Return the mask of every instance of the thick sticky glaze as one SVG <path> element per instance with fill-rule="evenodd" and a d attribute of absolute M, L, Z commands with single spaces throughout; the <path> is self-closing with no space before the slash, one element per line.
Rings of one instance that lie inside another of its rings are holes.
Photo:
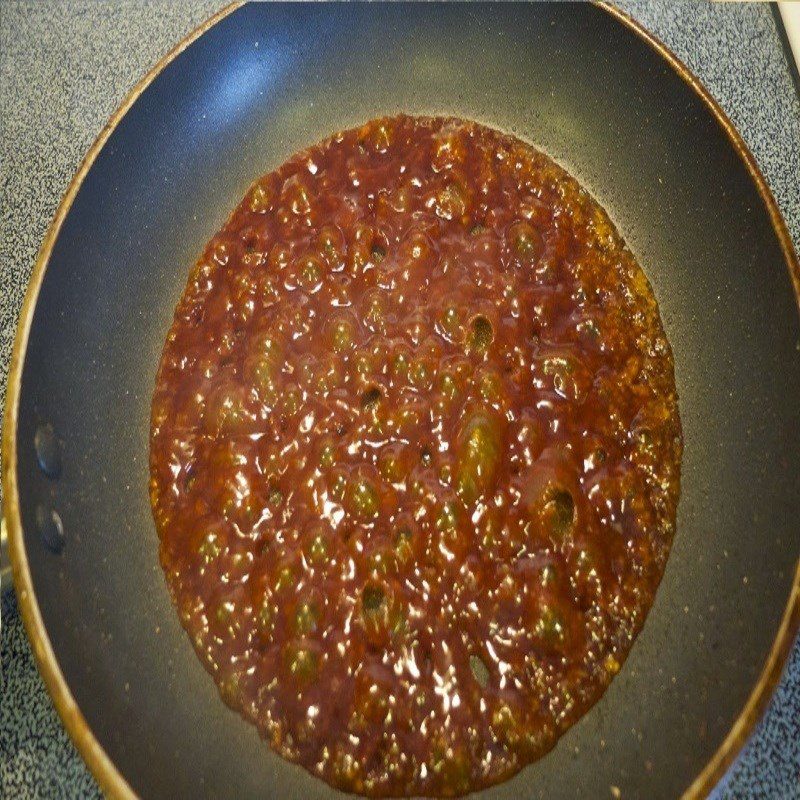
<path fill-rule="evenodd" d="M 530 146 L 489 128 L 456 120 L 400 116 L 346 131 L 295 156 L 255 184 L 193 269 L 167 339 L 152 404 L 151 495 L 164 569 L 183 624 L 226 702 L 255 723 L 277 751 L 340 788 L 376 795 L 456 795 L 503 780 L 542 754 L 595 702 L 618 670 L 653 601 L 673 537 L 682 442 L 670 350 L 647 279 L 603 211 L 571 176 Z"/>

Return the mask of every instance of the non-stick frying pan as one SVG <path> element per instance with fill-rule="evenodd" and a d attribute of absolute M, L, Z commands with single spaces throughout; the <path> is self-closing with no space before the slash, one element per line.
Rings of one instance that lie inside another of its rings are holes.
<path fill-rule="evenodd" d="M 148 411 L 159 353 L 190 264 L 253 179 L 324 135 L 386 112 L 451 113 L 512 131 L 547 151 L 592 190 L 633 248 L 653 284 L 675 355 L 685 447 L 678 532 L 657 601 L 626 665 L 599 704 L 545 758 L 482 797 L 604 797 L 616 786 L 624 797 L 666 797 L 707 792 L 739 749 L 776 682 L 800 619 L 796 565 L 800 541 L 800 328 L 797 303 L 800 267 L 777 209 L 746 147 L 711 98 L 663 47 L 611 9 L 585 5 L 253 5 L 222 13 L 155 68 L 112 119 L 75 177 L 45 242 L 24 307 L 9 382 L 3 445 L 4 506 L 19 601 L 41 670 L 67 727 L 102 786 L 114 797 L 328 797 L 332 789 L 272 754 L 253 729 L 223 705 L 178 623 L 159 567 L 147 493 Z"/>

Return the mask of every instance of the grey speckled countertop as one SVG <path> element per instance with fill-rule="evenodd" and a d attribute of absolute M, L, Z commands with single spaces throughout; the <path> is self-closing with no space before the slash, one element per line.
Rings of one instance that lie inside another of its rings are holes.
<path fill-rule="evenodd" d="M 220 5 L 210 0 L 165 0 L 161 2 L 84 0 L 19 2 L 0 0 L 0 353 L 0 402 L 4 399 L 9 356 L 25 287 L 40 243 L 62 195 L 85 152 L 128 90 L 162 54 Z M 743 135 L 764 172 L 800 250 L 800 103 L 782 50 L 771 11 L 766 4 L 707 5 L 663 0 L 656 2 L 624 2 L 620 4 L 673 49 L 710 89 Z M 2 601 L 2 666 L 4 685 L 0 701 L 0 798 L 98 797 L 98 789 L 66 736 L 38 675 L 13 596 Z M 717 792 L 719 798 L 800 798 L 800 645 L 796 644 L 786 673 L 767 714 L 750 743 Z"/>

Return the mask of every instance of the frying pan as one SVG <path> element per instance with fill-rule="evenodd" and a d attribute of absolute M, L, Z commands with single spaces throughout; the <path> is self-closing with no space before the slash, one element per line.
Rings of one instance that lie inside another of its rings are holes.
<path fill-rule="evenodd" d="M 581 180 L 610 213 L 650 277 L 674 351 L 685 445 L 678 532 L 657 600 L 624 668 L 600 702 L 545 757 L 506 783 L 481 793 L 484 798 L 608 796 L 611 786 L 626 798 L 706 795 L 738 752 L 776 683 L 800 621 L 797 563 L 800 510 L 800 324 L 798 318 L 800 267 L 773 199 L 743 142 L 710 96 L 666 49 L 616 10 L 591 5 L 310 5 L 253 5 L 227 9 L 194 33 L 144 79 L 110 121 L 72 182 L 42 248 L 23 310 L 11 367 L 3 435 L 4 508 L 19 602 L 40 669 L 68 730 L 104 790 L 113 797 L 330 797 L 331 788 L 271 753 L 254 729 L 223 705 L 180 627 L 161 573 L 147 493 L 148 407 L 160 350 L 190 265 L 254 178 L 329 133 L 387 112 L 450 113 L 511 131 L 545 150 Z"/>

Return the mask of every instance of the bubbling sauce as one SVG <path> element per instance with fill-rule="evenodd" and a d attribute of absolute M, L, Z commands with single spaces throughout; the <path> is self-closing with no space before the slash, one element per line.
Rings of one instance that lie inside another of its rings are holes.
<path fill-rule="evenodd" d="M 226 703 L 254 723 L 276 751 L 338 788 L 376 796 L 457 795 L 504 780 L 552 748 L 558 737 L 596 702 L 619 669 L 652 604 L 674 533 L 682 444 L 671 353 L 648 281 L 603 210 L 569 174 L 531 146 L 493 129 L 455 119 L 397 116 L 339 133 L 295 156 L 256 182 L 190 273 L 163 351 L 152 405 L 150 487 L 162 565 L 183 625 Z"/>

